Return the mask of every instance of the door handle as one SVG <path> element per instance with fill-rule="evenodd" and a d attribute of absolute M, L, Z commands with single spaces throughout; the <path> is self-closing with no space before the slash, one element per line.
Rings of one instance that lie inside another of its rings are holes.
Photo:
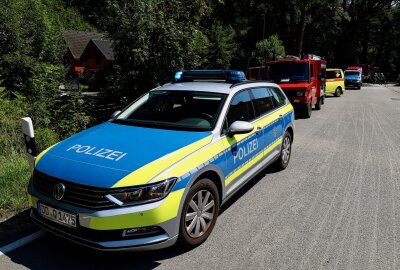
<path fill-rule="evenodd" d="M 257 127 L 256 130 L 256 134 L 260 134 L 262 131 L 262 127 Z"/>
<path fill-rule="evenodd" d="M 281 113 L 279 116 L 280 121 L 281 120 L 283 120 L 283 115 Z"/>

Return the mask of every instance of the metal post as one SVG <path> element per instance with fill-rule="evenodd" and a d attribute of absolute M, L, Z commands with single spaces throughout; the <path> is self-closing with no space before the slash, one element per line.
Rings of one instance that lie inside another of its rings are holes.
<path fill-rule="evenodd" d="M 34 162 L 37 156 L 37 150 L 34 135 L 34 131 L 32 121 L 30 117 L 23 117 L 25 118 L 21 118 L 22 128 L 22 132 L 23 130 L 25 144 L 26 146 L 27 156 L 31 170 L 33 171 L 34 167 Z"/>

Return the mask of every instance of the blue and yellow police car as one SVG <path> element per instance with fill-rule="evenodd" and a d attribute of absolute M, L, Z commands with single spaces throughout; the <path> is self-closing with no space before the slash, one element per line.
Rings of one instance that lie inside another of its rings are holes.
<path fill-rule="evenodd" d="M 292 106 L 278 85 L 260 81 L 247 81 L 243 72 L 228 70 L 196 70 L 177 72 L 172 83 L 154 89 L 142 96 L 122 111 L 117 113 L 111 120 L 81 132 L 47 149 L 37 156 L 31 180 L 28 187 L 32 218 L 35 223 L 53 233 L 89 247 L 104 250 L 132 249 L 137 250 L 159 249 L 178 243 L 185 247 L 193 247 L 205 241 L 212 231 L 222 204 L 257 173 L 272 163 L 283 170 L 289 163 L 294 135 L 294 114 Z"/>

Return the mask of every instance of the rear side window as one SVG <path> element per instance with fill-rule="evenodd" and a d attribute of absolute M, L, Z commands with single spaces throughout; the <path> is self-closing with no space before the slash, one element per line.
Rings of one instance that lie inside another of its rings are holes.
<path fill-rule="evenodd" d="M 248 90 L 247 91 L 243 91 L 234 96 L 232 100 L 227 114 L 227 118 L 228 126 L 230 126 L 233 122 L 238 121 L 252 121 L 255 117 L 250 94 Z"/>
<path fill-rule="evenodd" d="M 270 89 L 272 94 L 275 107 L 279 107 L 285 104 L 285 97 L 281 90 L 280 90 L 277 88 L 272 88 Z"/>
<path fill-rule="evenodd" d="M 253 95 L 254 99 L 253 101 L 257 117 L 261 115 L 263 115 L 273 110 L 274 108 L 273 98 L 270 92 L 267 88 L 255 88 L 251 90 L 251 91 Z"/>
<path fill-rule="evenodd" d="M 338 70 L 329 70 L 331 71 L 327 71 L 326 74 L 326 79 L 333 79 L 342 78 L 341 72 Z"/>

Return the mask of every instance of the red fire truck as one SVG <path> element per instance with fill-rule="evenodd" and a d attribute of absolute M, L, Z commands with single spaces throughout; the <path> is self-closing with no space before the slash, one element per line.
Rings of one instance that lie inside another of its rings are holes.
<path fill-rule="evenodd" d="M 287 96 L 298 113 L 304 117 L 309 118 L 312 112 L 312 108 L 314 105 L 316 110 L 320 110 L 325 98 L 325 85 L 326 61 L 315 55 L 308 54 L 301 58 L 294 56 L 290 56 L 280 57 L 276 60 L 267 62 L 265 67 L 260 67 L 248 68 L 247 73 L 247 77 L 251 80 L 258 80 L 263 79 L 270 80 L 280 85 Z"/>

